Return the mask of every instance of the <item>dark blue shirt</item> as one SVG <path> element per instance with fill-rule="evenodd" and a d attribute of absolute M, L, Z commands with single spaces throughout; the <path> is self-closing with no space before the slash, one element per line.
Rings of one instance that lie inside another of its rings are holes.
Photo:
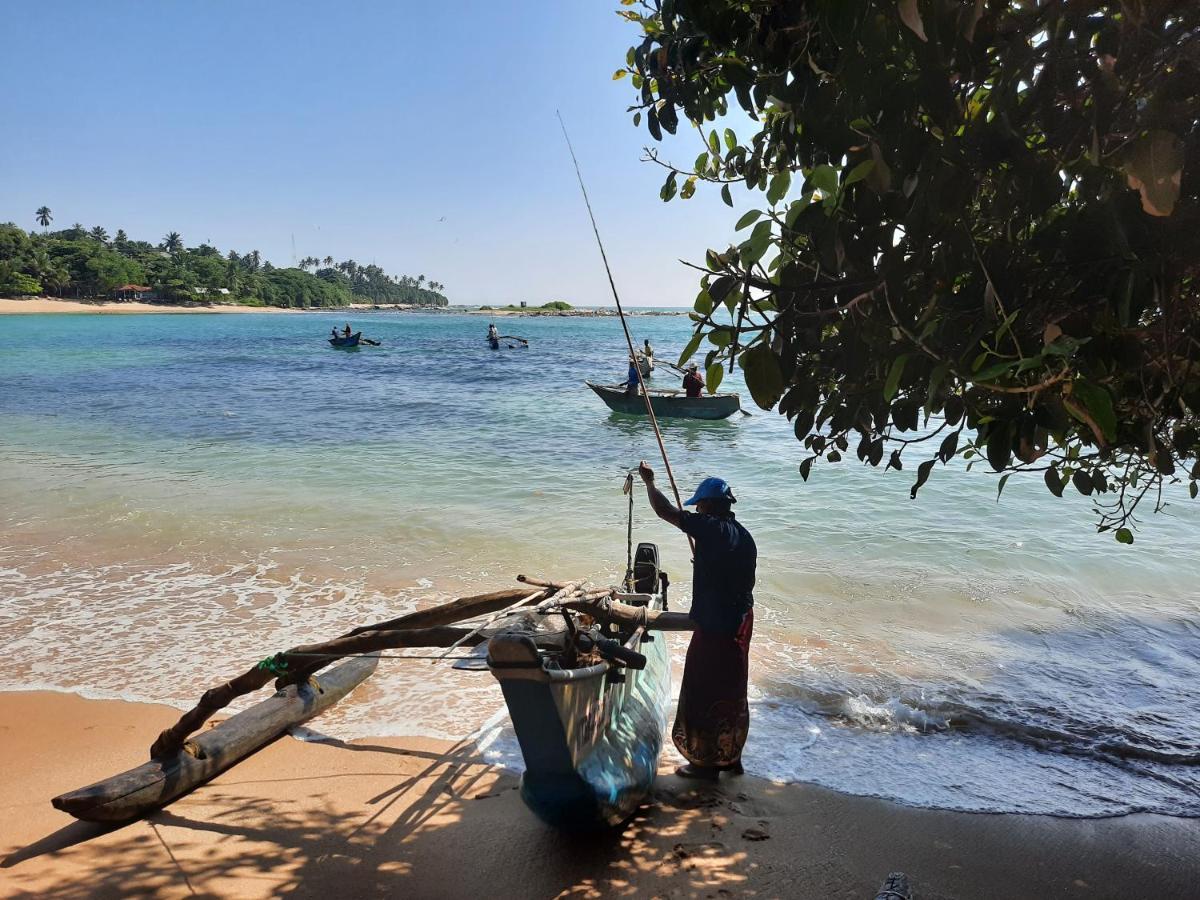
<path fill-rule="evenodd" d="M 632 363 L 630 363 L 628 368 L 627 379 L 627 383 L 631 386 L 635 386 L 639 384 L 639 369 Z"/>
<path fill-rule="evenodd" d="M 736 633 L 745 615 L 753 606 L 757 548 L 751 535 L 732 515 L 724 516 L 708 515 L 683 511 L 680 528 L 696 541 L 693 575 L 693 597 L 689 616 L 701 630 L 723 633 Z"/>

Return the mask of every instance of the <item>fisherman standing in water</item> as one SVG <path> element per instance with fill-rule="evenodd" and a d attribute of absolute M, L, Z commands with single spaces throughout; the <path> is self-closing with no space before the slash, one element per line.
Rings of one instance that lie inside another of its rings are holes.
<path fill-rule="evenodd" d="M 635 356 L 630 356 L 628 363 L 627 380 L 623 383 L 625 386 L 625 394 L 630 397 L 637 396 L 640 382 L 639 365 Z"/>
<path fill-rule="evenodd" d="M 695 513 L 678 509 L 654 485 L 654 471 L 643 461 L 638 468 L 655 514 L 691 536 L 695 543 L 692 604 L 688 615 L 695 625 L 687 654 L 672 738 L 676 747 L 689 763 L 675 770 L 678 776 L 716 781 L 721 771 L 742 774 L 741 753 L 750 727 L 747 696 L 749 647 L 753 628 L 753 604 L 757 551 L 753 538 L 730 509 L 736 499 L 727 483 L 718 478 L 706 478 L 684 505 L 697 507 Z"/>

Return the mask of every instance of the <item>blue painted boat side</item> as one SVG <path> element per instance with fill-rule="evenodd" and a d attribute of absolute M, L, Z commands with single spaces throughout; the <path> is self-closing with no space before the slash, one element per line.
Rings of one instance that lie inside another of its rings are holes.
<path fill-rule="evenodd" d="M 665 638 L 658 634 L 646 641 L 640 632 L 627 644 L 647 658 L 645 670 L 612 669 L 608 663 L 564 673 L 527 670 L 518 675 L 495 668 L 525 761 L 520 793 L 529 808 L 549 825 L 566 830 L 589 830 L 619 825 L 631 816 L 653 787 L 666 727 L 666 714 L 670 693 L 670 663 Z M 609 677 L 614 670 L 620 678 Z"/>

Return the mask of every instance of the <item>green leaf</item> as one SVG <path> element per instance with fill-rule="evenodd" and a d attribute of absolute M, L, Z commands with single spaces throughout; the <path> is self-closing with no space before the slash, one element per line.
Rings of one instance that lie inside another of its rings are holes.
<path fill-rule="evenodd" d="M 1117 422 L 1111 396 L 1106 389 L 1081 379 L 1074 382 L 1071 394 L 1079 400 L 1100 429 L 1106 441 L 1113 442 L 1116 438 Z"/>
<path fill-rule="evenodd" d="M 706 372 L 706 387 L 709 393 L 711 394 L 716 392 L 723 379 L 724 373 L 724 367 L 719 361 L 708 366 Z"/>
<path fill-rule="evenodd" d="M 740 360 L 747 385 L 756 404 L 763 409 L 771 409 L 779 399 L 783 391 L 784 383 L 778 360 L 768 343 L 761 342 L 742 353 Z"/>
<path fill-rule="evenodd" d="M 676 179 L 676 174 L 673 170 L 668 175 L 660 192 L 660 198 L 665 202 L 670 201 L 675 195 L 677 190 Z"/>
<path fill-rule="evenodd" d="M 694 165 L 694 172 L 701 173 L 707 169 L 710 157 L 708 152 L 706 151 L 700 154 L 696 159 Z"/>
<path fill-rule="evenodd" d="M 791 181 L 790 171 L 784 170 L 775 175 L 771 180 L 767 195 L 768 202 L 772 205 L 777 204 L 787 193 L 790 187 Z"/>
<path fill-rule="evenodd" d="M 735 226 L 735 230 L 740 231 L 756 221 L 762 216 L 761 210 L 751 210 L 744 214 L 738 221 Z"/>
<path fill-rule="evenodd" d="M 874 159 L 861 162 L 852 169 L 850 171 L 843 182 L 844 186 L 848 186 L 867 177 L 875 167 Z"/>
<path fill-rule="evenodd" d="M 938 457 L 945 463 L 949 461 L 955 454 L 957 450 L 957 446 L 961 430 L 950 433 L 941 443 L 938 453 Z"/>
<path fill-rule="evenodd" d="M 1054 496 L 1061 497 L 1065 486 L 1059 475 L 1057 468 L 1052 466 L 1045 471 L 1044 480 L 1047 487 Z"/>
<path fill-rule="evenodd" d="M 1005 474 L 999 479 L 997 493 L 997 503 L 1007 482 L 1012 473 L 1010 472 Z"/>
<path fill-rule="evenodd" d="M 926 482 L 936 461 L 932 459 L 921 463 L 918 467 L 918 475 L 915 483 L 910 490 L 910 499 L 916 499 L 918 491 Z"/>
<path fill-rule="evenodd" d="M 708 143 L 712 153 L 716 155 L 719 155 L 721 151 L 721 146 L 720 139 L 716 131 L 714 129 L 710 134 Z"/>
<path fill-rule="evenodd" d="M 730 185 L 727 183 L 722 186 L 721 192 L 721 196 L 726 205 L 730 207 L 734 206 L 731 194 Z"/>
<path fill-rule="evenodd" d="M 1007 468 L 1011 460 L 1012 452 L 1012 439 L 1009 427 L 1003 426 L 993 429 L 988 435 L 986 447 L 987 458 L 994 471 L 1000 472 Z"/>
<path fill-rule="evenodd" d="M 1121 527 L 1115 533 L 1115 538 L 1119 543 L 1126 544 L 1130 544 L 1134 543 L 1134 537 L 1129 528 Z"/>
<path fill-rule="evenodd" d="M 838 173 L 833 167 L 827 164 L 823 164 L 814 168 L 808 177 L 808 181 L 824 195 L 831 195 L 836 193 L 838 189 Z"/>
<path fill-rule="evenodd" d="M 694 304 L 694 310 L 704 316 L 708 315 L 712 312 L 713 306 L 712 298 L 707 290 L 702 290 L 698 295 Z"/>
<path fill-rule="evenodd" d="M 1189 485 L 1189 494 L 1191 499 L 1195 499 L 1200 489 L 1195 481 L 1191 481 Z"/>
<path fill-rule="evenodd" d="M 811 470 L 812 464 L 817 457 L 813 456 L 806 459 L 799 464 L 799 471 L 804 481 L 807 481 Z"/>
<path fill-rule="evenodd" d="M 627 73 L 626 70 L 620 69 L 615 71 L 612 77 L 613 81 L 619 80 L 625 77 Z"/>
<path fill-rule="evenodd" d="M 1079 492 L 1084 495 L 1092 495 L 1094 488 L 1093 481 L 1089 473 L 1083 469 L 1079 469 L 1072 475 L 1072 483 Z"/>
<path fill-rule="evenodd" d="M 727 149 L 732 152 L 737 145 L 737 139 L 735 134 L 731 129 L 727 128 L 724 131 L 724 141 Z"/>
<path fill-rule="evenodd" d="M 719 304 L 724 302 L 726 297 L 736 285 L 736 281 L 732 276 L 726 275 L 722 275 L 712 281 L 709 287 L 709 293 L 713 301 L 714 305 Z"/>
<path fill-rule="evenodd" d="M 635 48 L 631 47 L 627 49 L 626 60 L 627 64 L 630 68 L 634 66 L 636 61 L 636 57 Z"/>
<path fill-rule="evenodd" d="M 742 263 L 748 266 L 758 261 L 765 254 L 771 243 L 772 229 L 772 221 L 768 219 L 760 222 L 756 225 L 748 240 L 739 247 Z"/>
<path fill-rule="evenodd" d="M 682 352 L 678 360 L 678 365 L 682 367 L 695 352 L 703 339 L 704 335 L 703 331 L 697 330 L 692 336 Z"/>
<path fill-rule="evenodd" d="M 906 364 L 910 354 L 905 353 L 897 357 L 893 362 L 890 368 L 884 387 L 884 397 L 886 401 L 890 403 L 895 397 L 898 391 L 899 384 Z"/>
<path fill-rule="evenodd" d="M 998 377 L 1006 374 L 1011 370 L 1015 363 L 1013 360 L 1003 360 L 983 369 L 972 376 L 972 381 L 986 383 L 991 381 Z"/>
<path fill-rule="evenodd" d="M 794 230 L 799 217 L 811 203 L 812 195 L 808 194 L 797 200 L 791 203 L 785 216 L 785 224 L 788 229 Z"/>

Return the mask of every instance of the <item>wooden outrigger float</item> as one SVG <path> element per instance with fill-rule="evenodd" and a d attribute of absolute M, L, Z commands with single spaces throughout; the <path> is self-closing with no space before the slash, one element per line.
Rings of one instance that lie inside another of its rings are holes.
<path fill-rule="evenodd" d="M 99 822 L 124 822 L 162 807 L 226 770 L 296 726 L 334 705 L 373 673 L 378 663 L 377 655 L 349 660 L 322 677 L 319 689 L 308 683 L 287 686 L 268 699 L 197 736 L 188 750 L 150 761 L 119 776 L 54 798 L 52 802 L 55 807 L 83 820 Z"/>
<path fill-rule="evenodd" d="M 680 628 L 687 616 L 665 613 L 667 578 L 659 569 L 656 547 L 643 544 L 622 593 L 613 588 L 589 588 L 582 582 L 547 582 L 518 575 L 523 587 L 468 597 L 354 630 L 330 641 L 299 646 L 262 660 L 243 674 L 204 693 L 198 704 L 154 740 L 150 761 L 117 776 L 54 798 L 53 805 L 83 821 L 126 822 L 171 803 L 344 698 L 376 670 L 382 650 L 419 647 L 470 648 L 489 641 L 488 666 L 501 685 L 527 765 L 522 792 L 528 805 L 546 821 L 566 829 L 615 825 L 629 816 L 650 790 L 662 741 L 670 676 L 664 641 L 647 634 L 653 628 Z M 276 694 L 192 739 L 191 735 L 234 699 L 266 686 L 275 679 Z M 321 669 L 346 657 L 350 659 L 323 673 Z"/>

